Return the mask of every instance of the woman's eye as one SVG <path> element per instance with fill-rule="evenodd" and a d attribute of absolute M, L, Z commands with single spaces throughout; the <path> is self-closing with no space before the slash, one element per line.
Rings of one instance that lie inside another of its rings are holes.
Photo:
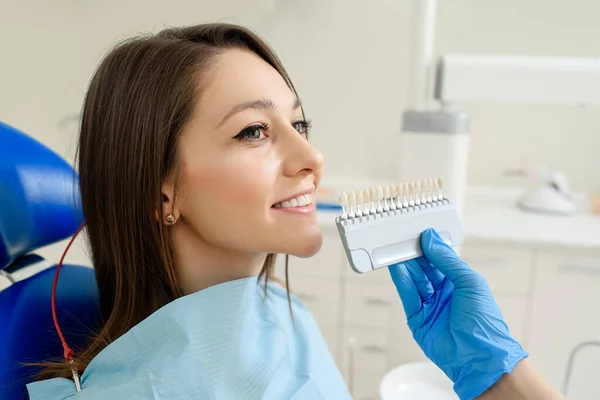
<path fill-rule="evenodd" d="M 248 140 L 252 141 L 261 140 L 265 138 L 264 131 L 268 129 L 268 127 L 264 125 L 259 124 L 253 125 L 248 127 L 244 129 L 237 135 L 233 138 L 240 140 Z"/>
<path fill-rule="evenodd" d="M 310 130 L 311 126 L 311 122 L 308 120 L 300 120 L 296 121 L 292 124 L 295 129 L 301 134 L 307 136 Z"/>

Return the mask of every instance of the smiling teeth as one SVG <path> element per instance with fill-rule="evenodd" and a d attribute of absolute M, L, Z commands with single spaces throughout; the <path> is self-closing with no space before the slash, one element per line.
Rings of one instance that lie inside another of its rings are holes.
<path fill-rule="evenodd" d="M 312 204 L 312 195 L 310 194 L 304 194 L 306 195 L 301 195 L 294 198 L 290 200 L 275 204 L 273 208 L 282 208 L 299 207 L 307 205 Z"/>

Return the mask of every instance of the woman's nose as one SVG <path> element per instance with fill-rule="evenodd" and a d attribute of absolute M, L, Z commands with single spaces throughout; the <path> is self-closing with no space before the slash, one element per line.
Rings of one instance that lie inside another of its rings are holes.
<path fill-rule="evenodd" d="M 282 141 L 283 151 L 283 170 L 285 176 L 295 176 L 302 173 L 308 174 L 320 171 L 323 167 L 324 159 L 322 153 L 309 143 L 305 135 L 299 134 L 296 130 L 291 135 L 286 133 L 286 139 Z"/>

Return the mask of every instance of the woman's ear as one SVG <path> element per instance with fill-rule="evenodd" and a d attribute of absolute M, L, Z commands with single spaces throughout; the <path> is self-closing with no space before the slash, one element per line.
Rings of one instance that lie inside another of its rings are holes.
<path fill-rule="evenodd" d="M 161 222 L 167 225 L 172 225 L 178 221 L 180 215 L 178 211 L 175 207 L 174 201 L 175 195 L 174 184 L 168 179 L 161 187 L 161 196 L 162 218 Z M 156 220 L 158 221 L 160 217 L 157 210 L 156 215 Z"/>

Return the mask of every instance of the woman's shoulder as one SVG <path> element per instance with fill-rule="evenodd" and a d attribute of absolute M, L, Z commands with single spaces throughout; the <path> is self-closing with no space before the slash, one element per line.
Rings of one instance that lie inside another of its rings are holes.
<path fill-rule="evenodd" d="M 279 280 L 273 280 L 267 284 L 268 289 L 267 296 L 273 296 L 276 300 L 281 308 L 289 315 L 291 310 L 292 315 L 297 315 L 302 316 L 314 323 L 314 320 L 310 311 L 294 293 L 293 291 L 289 291 L 285 283 Z"/>
<path fill-rule="evenodd" d="M 153 391 L 170 395 L 164 398 L 203 398 L 206 393 L 223 394 L 225 382 L 232 391 L 244 382 L 250 382 L 248 387 L 244 386 L 243 391 L 257 398 L 281 389 L 277 386 L 282 382 L 293 382 L 297 376 L 312 376 L 321 366 L 328 351 L 317 325 L 308 309 L 292 293 L 288 299 L 287 289 L 270 281 L 266 285 L 255 277 L 219 285 L 177 300 L 159 310 L 108 346 L 94 358 L 82 376 L 83 391 L 76 398 L 87 399 L 106 398 L 133 393 L 147 393 L 151 399 Z M 29 387 L 32 400 L 43 399 L 64 399 L 74 394 L 74 384 L 69 379 L 38 382 Z M 272 381 L 273 376 L 280 378 L 278 383 Z"/>

